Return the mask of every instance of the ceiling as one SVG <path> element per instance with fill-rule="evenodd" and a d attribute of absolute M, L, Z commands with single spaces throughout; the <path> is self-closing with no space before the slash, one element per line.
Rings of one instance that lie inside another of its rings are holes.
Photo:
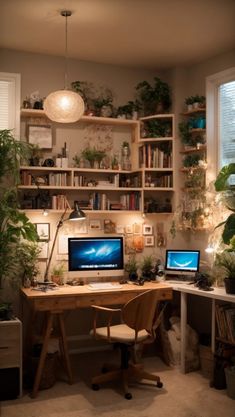
<path fill-rule="evenodd" d="M 235 0 L 65 0 L 0 0 L 0 47 L 31 52 L 62 56 L 65 54 L 65 18 L 60 16 L 60 11 L 67 8 L 73 12 L 72 16 L 68 19 L 68 57 L 87 61 L 133 67 L 155 69 L 166 69 L 178 66 L 189 66 L 215 56 L 232 50 L 235 46 Z"/>

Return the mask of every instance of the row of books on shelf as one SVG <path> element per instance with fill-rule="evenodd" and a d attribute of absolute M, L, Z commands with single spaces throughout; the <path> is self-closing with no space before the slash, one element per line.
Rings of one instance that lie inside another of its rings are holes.
<path fill-rule="evenodd" d="M 90 197 L 88 206 L 93 210 L 139 210 L 140 208 L 140 193 L 136 192 L 128 193 L 129 194 L 120 195 L 119 200 L 118 202 L 113 202 L 108 199 L 106 194 L 104 193 L 100 193 L 94 192 Z"/>
<path fill-rule="evenodd" d="M 71 210 L 71 207 L 66 196 L 61 194 L 62 195 L 53 195 L 51 201 L 52 209 L 55 210 L 65 210 L 66 208 L 70 210 Z"/>
<path fill-rule="evenodd" d="M 223 339 L 225 339 L 231 343 L 235 343 L 235 309 L 233 306 L 232 308 L 230 304 L 216 304 L 215 308 L 216 320 L 218 336 Z"/>
<path fill-rule="evenodd" d="M 61 186 L 65 186 L 69 185 L 68 182 L 68 173 L 50 173 L 46 175 L 38 176 L 34 176 L 30 173 L 26 171 L 22 171 L 21 174 L 21 184 L 24 185 L 30 186 L 31 185 L 38 185 Z"/>
<path fill-rule="evenodd" d="M 139 162 L 140 166 L 148 168 L 171 168 L 172 166 L 172 156 L 171 152 L 170 154 L 165 152 L 159 148 L 150 144 L 146 144 L 139 149 Z"/>
<path fill-rule="evenodd" d="M 154 177 L 147 175 L 145 179 L 145 187 L 152 187 L 169 188 L 173 187 L 173 176 L 170 174 L 166 174 L 168 175 L 163 175 L 158 177 Z"/>

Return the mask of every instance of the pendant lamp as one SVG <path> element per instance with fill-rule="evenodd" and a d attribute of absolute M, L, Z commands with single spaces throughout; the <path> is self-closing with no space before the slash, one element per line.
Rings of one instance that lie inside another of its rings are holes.
<path fill-rule="evenodd" d="M 51 93 L 47 96 L 44 102 L 44 110 L 47 117 L 53 121 L 61 123 L 72 123 L 78 121 L 84 113 L 84 102 L 82 98 L 78 93 L 68 90 L 67 85 L 67 59 L 68 55 L 67 50 L 67 17 L 71 16 L 72 12 L 68 10 L 64 10 L 60 13 L 65 19 L 65 67 L 64 88 L 63 90 L 59 90 Z"/>

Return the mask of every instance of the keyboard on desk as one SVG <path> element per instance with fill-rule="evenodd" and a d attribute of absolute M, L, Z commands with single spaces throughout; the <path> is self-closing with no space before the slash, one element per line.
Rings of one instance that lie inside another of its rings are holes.
<path fill-rule="evenodd" d="M 118 283 L 106 282 L 93 282 L 88 285 L 90 289 L 95 291 L 100 290 L 108 290 L 121 289 L 122 287 L 122 285 Z"/>

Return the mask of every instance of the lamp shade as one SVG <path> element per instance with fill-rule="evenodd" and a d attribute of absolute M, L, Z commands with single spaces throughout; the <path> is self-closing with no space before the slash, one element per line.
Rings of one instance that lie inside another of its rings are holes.
<path fill-rule="evenodd" d="M 84 220 L 86 217 L 85 213 L 77 206 L 75 204 L 75 209 L 71 212 L 68 219 L 69 221 L 73 221 Z"/>
<path fill-rule="evenodd" d="M 84 112 L 84 102 L 82 98 L 78 93 L 69 90 L 63 89 L 65 90 L 60 90 L 53 92 L 47 96 L 44 102 L 44 110 L 47 117 L 53 121 L 61 123 L 71 123 L 75 122 L 80 119 Z"/>

